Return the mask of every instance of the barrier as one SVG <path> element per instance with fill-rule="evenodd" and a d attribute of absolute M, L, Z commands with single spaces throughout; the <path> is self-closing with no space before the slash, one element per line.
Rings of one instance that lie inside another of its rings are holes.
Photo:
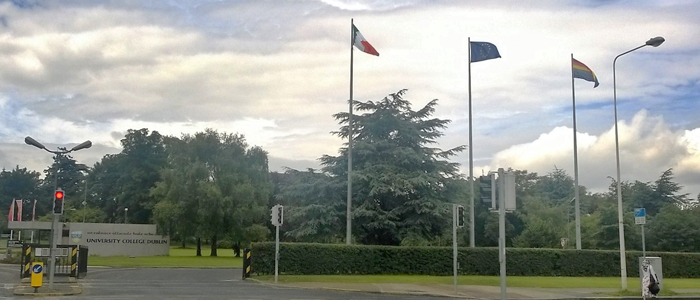
<path fill-rule="evenodd" d="M 251 270 L 251 263 L 252 259 L 251 250 L 249 249 L 244 249 L 243 267 L 242 278 L 244 281 L 246 278 L 250 278 Z"/>

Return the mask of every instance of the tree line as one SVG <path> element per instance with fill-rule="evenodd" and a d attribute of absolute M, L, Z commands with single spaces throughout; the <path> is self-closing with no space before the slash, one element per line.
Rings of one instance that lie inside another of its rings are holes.
<path fill-rule="evenodd" d="M 243 135 L 224 133 L 211 129 L 178 137 L 161 135 L 146 128 L 129 130 L 121 141 L 121 153 L 106 155 L 91 167 L 81 166 L 69 155 L 56 156 L 53 163 L 41 173 L 18 167 L 0 172 L 0 207 L 8 208 L 12 199 L 25 200 L 24 220 L 31 219 L 31 205 L 37 198 L 36 215 L 38 220 L 49 220 L 54 183 L 67 194 L 64 220 L 69 222 L 152 223 L 179 244 L 197 243 L 197 255 L 201 255 L 201 243 L 211 244 L 211 255 L 215 256 L 219 247 L 230 247 L 237 252 L 251 242 L 271 240 L 273 231 L 269 219 L 270 207 L 276 204 L 285 204 L 285 222 L 281 229 L 283 240 L 293 242 L 343 243 L 345 239 L 347 183 L 347 144 L 340 148 L 337 155 L 320 156 L 322 169 L 269 171 L 267 152 L 260 147 L 248 145 Z M 377 101 L 353 101 L 358 113 L 354 115 L 351 131 L 348 112 L 333 115 L 341 127 L 332 133 L 345 140 L 353 134 L 353 238 L 355 243 L 412 246 L 451 246 L 451 208 L 453 203 L 468 205 L 470 182 L 450 158 L 466 148 L 461 146 L 445 150 L 435 147 L 436 139 L 442 136 L 450 121 L 431 117 L 438 105 L 435 99 L 416 111 L 405 98 L 406 91 L 402 90 Z M 674 181 L 673 171 L 669 168 L 654 182 L 622 182 L 626 242 L 628 249 L 641 249 L 641 234 L 639 226 L 634 225 L 633 207 L 646 207 L 648 218 L 646 229 L 647 249 L 661 251 L 700 251 L 700 207 L 689 195 L 680 193 L 682 187 Z M 555 169 L 548 174 L 540 175 L 523 170 L 515 170 L 518 211 L 506 216 L 507 246 L 531 248 L 560 248 L 562 239 L 575 240 L 573 207 L 574 181 L 563 169 Z M 607 192 L 593 193 L 580 185 L 582 244 L 583 249 L 615 249 L 619 246 L 616 192 L 616 182 L 612 181 Z M 497 246 L 498 217 L 479 201 L 478 190 L 475 194 L 475 240 L 477 246 Z M 470 231 L 465 228 L 458 236 L 459 245 L 468 245 Z M 0 231 L 7 228 L 7 218 L 0 218 Z"/>

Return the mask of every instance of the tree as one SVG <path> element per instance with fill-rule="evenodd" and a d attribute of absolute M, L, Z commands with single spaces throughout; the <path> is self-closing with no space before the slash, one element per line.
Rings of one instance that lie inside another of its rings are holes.
<path fill-rule="evenodd" d="M 105 213 L 107 222 L 150 223 L 152 211 L 155 201 L 150 195 L 150 191 L 160 179 L 160 171 L 166 164 L 166 151 L 163 137 L 156 131 L 150 132 L 147 128 L 137 130 L 129 129 L 121 142 L 123 149 L 121 153 L 112 155 L 105 155 L 100 162 L 96 163 L 90 174 L 89 181 L 91 185 L 89 189 L 92 191 L 91 198 Z M 129 211 L 129 220 L 124 220 L 125 216 L 123 212 L 126 207 Z"/>
<path fill-rule="evenodd" d="M 451 225 L 449 220 L 451 207 L 443 193 L 448 182 L 459 179 L 458 164 L 445 160 L 463 150 L 465 146 L 444 150 L 429 147 L 442 133 L 450 121 L 430 117 L 435 110 L 438 100 L 433 100 L 417 111 L 413 111 L 409 102 L 403 98 L 407 90 L 402 90 L 377 102 L 369 101 L 365 102 L 353 101 L 357 111 L 366 113 L 353 117 L 353 123 L 349 125 L 349 113 L 342 112 L 334 115 L 342 126 L 336 134 L 346 140 L 350 135 L 352 124 L 353 154 L 353 231 L 362 243 L 375 244 L 398 245 L 403 238 L 412 235 L 429 240 L 442 233 Z M 339 156 L 322 156 L 323 171 L 339 181 L 344 181 L 347 177 L 347 147 L 342 147 Z"/>
<path fill-rule="evenodd" d="M 198 256 L 201 251 L 199 241 L 203 237 L 212 241 L 210 256 L 217 256 L 217 243 L 220 238 L 227 237 L 238 242 L 245 241 L 246 237 L 259 237 L 260 228 L 253 225 L 263 223 L 271 187 L 267 162 L 267 153 L 259 147 L 248 147 L 243 135 L 220 133 L 209 128 L 204 132 L 199 132 L 192 135 L 183 135 L 181 139 L 167 138 L 169 166 L 161 171 L 162 178 L 150 192 L 157 200 L 154 218 L 165 230 L 178 232 L 183 237 L 196 234 L 198 243 Z M 172 217 L 185 221 L 180 224 L 172 223 Z"/>
<path fill-rule="evenodd" d="M 61 188 L 64 192 L 64 209 L 67 210 L 78 207 L 77 204 L 82 202 L 84 197 L 84 185 L 85 175 L 80 167 L 70 154 L 58 154 L 53 157 L 54 161 L 50 167 L 44 170 L 45 176 L 41 182 L 40 193 L 48 196 L 44 196 L 47 201 L 41 201 L 37 203 L 37 216 L 50 212 L 53 204 L 53 194 L 56 188 Z M 59 150 L 67 150 L 64 148 L 59 148 Z"/>
<path fill-rule="evenodd" d="M 285 204 L 284 223 L 283 228 L 291 228 L 283 234 L 295 241 L 314 242 L 340 242 L 344 237 L 343 227 L 345 203 L 343 198 L 344 186 L 341 182 L 323 173 L 319 173 L 312 169 L 305 171 L 300 171 L 288 168 L 284 173 L 273 173 L 272 177 L 276 188 L 276 192 L 269 203 L 270 207 L 276 204 Z"/>
<path fill-rule="evenodd" d="M 123 147 L 122 158 L 120 164 L 123 171 L 118 181 L 120 185 L 119 192 L 116 196 L 117 203 L 121 203 L 120 211 L 125 208 L 129 208 L 129 222 L 136 223 L 149 223 L 151 218 L 152 209 L 155 201 L 150 195 L 150 191 L 160 178 L 160 170 L 165 166 L 166 160 L 166 153 L 163 138 L 156 130 L 149 133 L 148 129 L 144 128 L 139 130 L 128 129 L 126 136 L 120 141 Z"/>
<path fill-rule="evenodd" d="M 33 204 L 33 199 L 46 201 L 51 193 L 42 194 L 39 188 L 41 182 L 39 172 L 29 170 L 17 166 L 9 171 L 4 170 L 0 171 L 0 208 L 5 209 L 10 207 L 10 203 L 16 199 L 24 200 L 25 205 Z M 24 209 L 23 220 L 31 219 L 31 210 Z M 4 225 L 0 225 L 0 230 L 6 227 L 7 217 L 5 221 Z"/>
<path fill-rule="evenodd" d="M 647 225 L 648 231 L 647 248 L 651 250 L 662 251 L 679 251 L 696 252 L 700 251 L 700 208 L 686 209 L 682 210 L 678 207 L 674 205 L 668 205 L 663 207 L 659 213 L 653 217 L 650 217 Z"/>
<path fill-rule="evenodd" d="M 529 197 L 523 204 L 523 210 L 521 214 L 525 222 L 525 229 L 514 241 L 515 247 L 540 248 L 556 248 L 560 247 L 560 238 L 568 236 L 566 231 L 568 224 L 567 216 L 568 210 L 568 202 L 564 205 L 557 205 L 549 204 L 541 199 L 533 197 Z"/>
<path fill-rule="evenodd" d="M 555 168 L 555 170 L 547 175 L 540 178 L 537 183 L 538 194 L 543 196 L 550 201 L 555 202 L 567 202 L 574 197 L 574 180 L 567 174 L 565 170 Z"/>

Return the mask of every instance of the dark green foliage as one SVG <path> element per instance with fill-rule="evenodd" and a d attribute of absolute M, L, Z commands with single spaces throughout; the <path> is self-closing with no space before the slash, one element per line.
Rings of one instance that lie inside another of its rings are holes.
<path fill-rule="evenodd" d="M 412 110 L 410 102 L 403 98 L 407 90 L 402 90 L 377 101 L 353 101 L 358 113 L 353 116 L 350 125 L 350 114 L 344 112 L 334 115 L 342 126 L 336 134 L 345 140 L 352 135 L 353 143 L 353 233 L 359 242 L 367 244 L 398 245 L 406 237 L 430 240 L 448 230 L 451 206 L 445 194 L 445 186 L 451 185 L 453 181 L 461 178 L 457 164 L 446 159 L 464 150 L 464 145 L 447 150 L 431 147 L 442 134 L 450 121 L 431 117 L 437 105 L 437 100 L 433 100 L 417 111 Z M 346 183 L 347 177 L 348 147 L 339 149 L 340 156 L 325 155 L 320 159 L 324 167 L 323 171 L 339 183 Z"/>
<path fill-rule="evenodd" d="M 406 247 L 384 246 L 294 243 L 280 243 L 280 274 L 324 275 L 341 274 L 405 274 L 428 275 L 452 275 L 452 247 Z M 507 275 L 515 276 L 620 276 L 619 252 L 600 250 L 569 250 L 547 249 L 510 248 L 507 251 Z M 466 275 L 499 275 L 499 268 L 497 248 L 459 248 L 459 273 Z M 700 277 L 700 253 L 684 253 L 654 252 L 646 255 L 662 257 L 664 277 Z M 274 274 L 274 243 L 254 243 L 252 247 L 253 261 L 252 265 L 253 273 L 262 274 Z M 627 254 L 627 276 L 638 276 L 638 258 L 642 253 L 630 250 Z"/>

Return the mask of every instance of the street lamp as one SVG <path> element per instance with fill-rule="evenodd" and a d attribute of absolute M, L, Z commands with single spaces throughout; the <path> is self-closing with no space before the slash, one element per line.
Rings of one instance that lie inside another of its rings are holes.
<path fill-rule="evenodd" d="M 53 281 L 55 270 L 56 251 L 54 249 L 56 248 L 57 240 L 55 236 L 55 228 L 58 228 L 59 214 L 54 213 L 51 228 L 51 242 L 49 266 L 49 288 L 53 288 Z M 32 138 L 28 136 L 25 139 L 25 143 L 27 144 L 46 151 L 56 155 L 58 159 L 62 155 L 67 154 L 71 152 L 89 148 L 93 145 L 89 140 L 77 145 L 69 150 L 62 149 L 60 148 L 56 151 L 51 150 L 47 149 L 44 145 Z M 57 183 L 58 171 L 58 167 L 55 171 L 54 189 L 52 192 L 56 191 L 58 187 Z"/>
<path fill-rule="evenodd" d="M 125 217 L 124 220 L 124 224 L 127 224 L 127 218 L 128 208 L 125 207 L 124 210 Z"/>
<path fill-rule="evenodd" d="M 616 155 L 617 179 L 616 178 L 617 189 L 618 221 L 620 250 L 621 280 L 622 290 L 627 290 L 627 284 L 626 261 L 625 254 L 624 223 L 623 217 L 622 206 L 621 188 L 619 148 L 618 127 L 618 123 L 616 97 L 616 61 L 621 56 L 639 49 L 646 46 L 658 47 L 666 40 L 660 36 L 649 39 L 645 44 L 620 54 L 616 56 L 613 62 L 613 79 L 614 101 L 614 119 Z"/>

